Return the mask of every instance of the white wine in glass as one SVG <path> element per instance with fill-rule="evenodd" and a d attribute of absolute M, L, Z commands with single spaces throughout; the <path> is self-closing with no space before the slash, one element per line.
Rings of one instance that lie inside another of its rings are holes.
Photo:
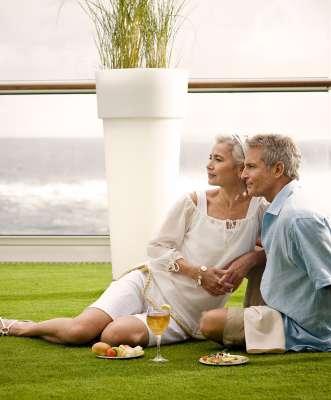
<path fill-rule="evenodd" d="M 150 361 L 159 362 L 164 362 L 169 361 L 162 356 L 160 351 L 161 341 L 162 335 L 167 328 L 170 320 L 170 312 L 168 309 L 164 309 L 160 307 L 155 307 L 149 306 L 147 312 L 147 324 L 150 329 L 156 337 L 157 341 L 157 353 L 155 357 Z"/>

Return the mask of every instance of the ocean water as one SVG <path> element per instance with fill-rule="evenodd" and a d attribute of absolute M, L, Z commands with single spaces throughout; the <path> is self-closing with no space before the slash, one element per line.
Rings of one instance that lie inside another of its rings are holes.
<path fill-rule="evenodd" d="M 0 235 L 104 235 L 109 233 L 108 222 L 107 187 L 105 175 L 103 139 L 96 139 L 16 138 L 0 138 Z M 300 143 L 303 156 L 302 181 L 307 189 L 307 197 L 326 213 L 331 214 L 331 144 L 331 140 L 316 140 Z M 181 173 L 179 181 L 174 189 L 178 194 L 208 187 L 205 169 L 210 149 L 210 143 L 194 143 L 184 142 L 181 149 Z"/>
<path fill-rule="evenodd" d="M 0 234 L 5 235 L 103 235 L 108 233 L 107 186 L 105 176 L 103 139 L 74 139 L 36 138 L 16 139 L 0 138 Z"/>

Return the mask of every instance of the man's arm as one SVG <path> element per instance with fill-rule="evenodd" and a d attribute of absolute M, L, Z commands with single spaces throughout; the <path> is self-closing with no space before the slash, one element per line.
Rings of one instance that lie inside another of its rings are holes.
<path fill-rule="evenodd" d="M 223 269 L 219 271 L 222 276 L 221 281 L 224 285 L 224 293 L 231 291 L 236 290 L 241 283 L 243 279 L 247 276 L 252 269 L 256 267 L 264 267 L 266 262 L 266 257 L 264 249 L 260 247 L 256 246 L 255 250 L 244 254 L 234 260 Z M 233 285 L 232 286 L 231 290 L 227 289 L 229 284 Z"/>
<path fill-rule="evenodd" d="M 330 290 L 331 280 L 331 230 L 330 225 L 327 219 L 318 215 L 314 215 L 309 218 L 298 218 L 292 226 L 291 229 L 291 235 L 293 240 L 294 249 L 300 262 L 298 266 L 305 269 L 309 278 L 314 284 L 317 289 L 328 287 Z"/>

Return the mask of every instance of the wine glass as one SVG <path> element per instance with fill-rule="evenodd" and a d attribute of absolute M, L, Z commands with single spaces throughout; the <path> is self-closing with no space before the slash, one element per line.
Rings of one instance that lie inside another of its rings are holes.
<path fill-rule="evenodd" d="M 149 306 L 147 310 L 147 314 L 146 321 L 147 319 L 147 324 L 150 329 L 156 337 L 157 341 L 157 352 L 155 357 L 150 361 L 159 362 L 164 362 L 169 361 L 162 356 L 160 351 L 161 341 L 162 335 L 167 328 L 170 320 L 170 310 L 165 307 Z"/>

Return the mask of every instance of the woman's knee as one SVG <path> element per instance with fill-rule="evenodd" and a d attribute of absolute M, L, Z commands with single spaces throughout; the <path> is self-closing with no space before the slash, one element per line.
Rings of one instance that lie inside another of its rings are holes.
<path fill-rule="evenodd" d="M 223 308 L 224 309 L 217 309 L 208 311 L 203 314 L 200 321 L 200 330 L 205 337 L 218 342 L 221 341 L 227 316 L 227 309 Z"/>
<path fill-rule="evenodd" d="M 94 308 L 87 308 L 79 315 L 71 320 L 70 323 L 66 326 L 65 333 L 65 342 L 73 344 L 82 344 L 87 343 L 98 337 L 103 330 L 112 320 L 110 316 L 101 310 Z"/>
<path fill-rule="evenodd" d="M 122 344 L 127 344 L 133 347 L 138 345 L 145 346 L 148 344 L 148 332 L 147 328 L 144 323 L 137 318 L 133 316 L 128 316 L 126 317 L 120 317 L 112 322 L 105 328 L 101 334 L 101 341 L 109 344 L 115 346 Z"/>
<path fill-rule="evenodd" d="M 87 343 L 91 341 L 96 337 L 95 332 L 90 330 L 88 326 L 86 326 L 86 324 L 80 322 L 73 319 L 72 323 L 70 327 L 69 326 L 66 333 L 67 335 L 67 342 L 70 344 L 83 344 Z"/>

